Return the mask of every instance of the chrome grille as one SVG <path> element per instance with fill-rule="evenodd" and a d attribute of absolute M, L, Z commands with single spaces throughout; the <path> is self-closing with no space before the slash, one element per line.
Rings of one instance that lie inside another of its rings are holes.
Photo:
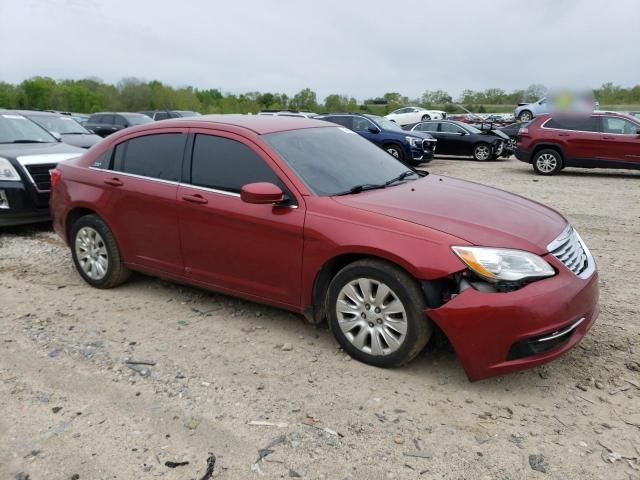
<path fill-rule="evenodd" d="M 55 163 L 49 163 L 45 164 L 31 164 L 24 166 L 27 171 L 38 191 L 43 192 L 47 192 L 51 190 L 51 180 L 49 171 L 58 165 Z"/>
<path fill-rule="evenodd" d="M 579 277 L 586 278 L 592 273 L 595 268 L 595 263 L 588 249 L 576 231 L 569 225 L 555 240 L 548 245 L 547 249 L 552 254 L 570 270 Z"/>

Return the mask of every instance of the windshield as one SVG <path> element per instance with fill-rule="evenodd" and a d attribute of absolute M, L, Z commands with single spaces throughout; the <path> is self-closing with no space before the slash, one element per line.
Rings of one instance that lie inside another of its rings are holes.
<path fill-rule="evenodd" d="M 402 128 L 395 123 L 383 117 L 378 116 L 374 115 L 366 115 L 366 117 L 370 119 L 376 123 L 380 127 L 384 130 L 403 131 Z"/>
<path fill-rule="evenodd" d="M 0 117 L 0 143 L 54 143 L 58 141 L 45 130 L 36 124 L 21 115 L 7 114 L 2 114 Z"/>
<path fill-rule="evenodd" d="M 154 121 L 149 117 L 145 115 L 139 114 L 141 115 L 126 115 L 125 117 L 131 125 L 140 125 L 150 123 Z"/>
<path fill-rule="evenodd" d="M 69 117 L 43 116 L 33 116 L 27 117 L 50 132 L 56 132 L 60 134 L 91 134 L 76 121 Z"/>
<path fill-rule="evenodd" d="M 407 171 L 408 167 L 381 149 L 352 131 L 342 127 L 331 127 L 327 128 L 312 128 L 267 134 L 262 137 L 279 154 L 311 191 L 318 195 L 329 196 L 347 191 L 358 185 L 384 183 Z"/>

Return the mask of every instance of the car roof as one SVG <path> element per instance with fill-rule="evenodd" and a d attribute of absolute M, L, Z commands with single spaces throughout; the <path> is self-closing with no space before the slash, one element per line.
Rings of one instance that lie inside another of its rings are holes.
<path fill-rule="evenodd" d="M 185 117 L 161 121 L 163 127 L 177 126 L 204 127 L 215 126 L 220 124 L 242 128 L 250 130 L 259 135 L 291 130 L 310 128 L 332 128 L 336 127 L 329 122 L 299 117 L 277 116 L 251 115 L 232 114 L 226 115 L 212 114 L 193 117 Z M 157 123 L 148 125 L 159 125 Z"/>
<path fill-rule="evenodd" d="M 124 115 L 147 116 L 143 113 L 135 112 L 97 112 L 90 114 L 90 116 L 99 115 Z"/>
<path fill-rule="evenodd" d="M 46 111 L 28 110 L 12 110 L 12 112 L 25 116 L 35 116 L 60 117 L 71 118 L 71 116 L 60 113 L 50 112 Z"/>

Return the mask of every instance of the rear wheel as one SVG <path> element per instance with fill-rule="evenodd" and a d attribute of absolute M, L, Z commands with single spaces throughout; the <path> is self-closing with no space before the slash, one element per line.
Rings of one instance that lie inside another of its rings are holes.
<path fill-rule="evenodd" d="M 401 147 L 396 144 L 388 144 L 384 146 L 384 148 L 387 152 L 397 159 L 401 161 L 404 161 L 404 153 Z"/>
<path fill-rule="evenodd" d="M 79 273 L 86 282 L 95 287 L 104 289 L 116 286 L 126 281 L 130 275 L 130 270 L 125 266 L 116 241 L 111 231 L 104 221 L 98 215 L 88 215 L 80 218 L 72 225 L 70 238 L 73 261 Z"/>
<path fill-rule="evenodd" d="M 474 147 L 473 154 L 473 158 L 478 161 L 486 161 L 491 159 L 493 153 L 490 145 L 486 143 L 479 143 Z"/>
<path fill-rule="evenodd" d="M 530 111 L 526 110 L 523 110 L 518 117 L 518 120 L 521 121 L 530 121 L 533 117 L 532 113 Z"/>
<path fill-rule="evenodd" d="M 415 281 L 407 273 L 395 266 L 379 260 L 367 259 L 355 262 L 345 267 L 335 276 L 330 285 L 327 296 L 327 309 L 331 328 L 337 340 L 346 352 L 359 361 L 381 367 L 395 367 L 405 364 L 415 357 L 424 347 L 431 336 L 433 329 L 431 324 L 424 315 L 425 303 L 424 298 Z"/>
<path fill-rule="evenodd" d="M 422 116 L 421 120 L 424 121 L 431 120 L 431 116 L 427 114 L 426 114 Z"/>
<path fill-rule="evenodd" d="M 551 149 L 545 149 L 538 152 L 534 157 L 532 163 L 534 171 L 540 175 L 553 175 L 560 171 L 563 167 L 562 156 L 558 151 Z"/>

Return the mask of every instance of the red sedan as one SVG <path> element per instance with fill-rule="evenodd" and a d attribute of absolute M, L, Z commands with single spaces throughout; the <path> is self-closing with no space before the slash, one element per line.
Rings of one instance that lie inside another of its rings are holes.
<path fill-rule="evenodd" d="M 424 348 L 437 325 L 450 339 L 470 379 L 474 380 L 536 365 L 553 359 L 577 344 L 598 316 L 598 284 L 594 259 L 578 234 L 560 214 L 537 203 L 493 188 L 414 170 L 351 131 L 326 122 L 284 117 L 242 116 L 203 116 L 148 124 L 113 134 L 77 159 L 63 162 L 53 171 L 51 207 L 56 231 L 69 244 L 77 270 L 87 283 L 98 288 L 109 288 L 125 282 L 131 271 L 139 271 L 295 311 L 317 323 L 326 319 L 339 343 L 354 358 L 375 366 L 390 367 L 406 364 Z"/>

